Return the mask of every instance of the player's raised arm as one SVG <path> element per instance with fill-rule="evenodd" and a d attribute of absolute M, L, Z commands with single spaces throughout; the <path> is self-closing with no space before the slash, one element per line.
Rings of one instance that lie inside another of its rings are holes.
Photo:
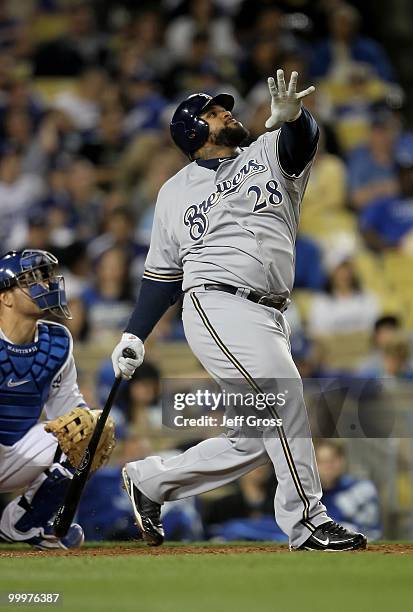
<path fill-rule="evenodd" d="M 271 98 L 271 114 L 264 125 L 268 129 L 281 129 L 277 142 L 277 154 L 281 168 L 288 175 L 292 177 L 298 176 L 313 157 L 316 151 L 319 135 L 319 129 L 315 120 L 309 111 L 302 106 L 302 100 L 315 91 L 315 87 L 311 86 L 297 93 L 298 72 L 292 72 L 288 88 L 286 87 L 283 70 L 279 69 L 277 73 L 277 85 L 273 77 L 268 77 L 268 85 Z"/>

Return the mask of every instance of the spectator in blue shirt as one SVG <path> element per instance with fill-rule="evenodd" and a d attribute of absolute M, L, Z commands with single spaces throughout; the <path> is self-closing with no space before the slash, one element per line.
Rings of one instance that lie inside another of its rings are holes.
<path fill-rule="evenodd" d="M 95 340 L 101 340 L 104 335 L 124 328 L 128 320 L 132 304 L 132 292 L 128 275 L 128 260 L 126 250 L 117 246 L 113 246 L 105 251 L 100 257 L 95 266 L 95 279 L 81 292 L 80 299 L 82 304 L 88 332 L 88 339 Z"/>
<path fill-rule="evenodd" d="M 224 541 L 248 540 L 257 541 L 286 541 L 285 535 L 274 521 L 272 514 L 273 508 L 273 499 L 276 486 L 274 475 L 270 473 L 268 463 L 253 470 L 234 483 L 221 497 L 210 499 L 205 495 L 202 499 L 201 509 L 207 538 L 218 538 Z"/>
<path fill-rule="evenodd" d="M 102 230 L 104 231 L 88 244 L 88 254 L 93 262 L 97 262 L 102 255 L 107 251 L 115 247 L 122 249 L 127 257 L 129 276 L 131 284 L 131 289 L 136 297 L 140 289 L 140 283 L 144 270 L 144 265 L 148 249 L 147 245 L 139 243 L 135 236 L 135 221 L 133 212 L 128 206 L 117 206 L 106 213 Z"/>
<path fill-rule="evenodd" d="M 167 103 L 163 97 L 158 91 L 155 74 L 148 69 L 141 69 L 131 76 L 126 84 L 126 94 L 129 106 L 129 110 L 126 116 L 124 124 L 124 132 L 127 138 L 131 138 L 137 134 L 142 130 L 161 130 L 161 117 Z"/>
<path fill-rule="evenodd" d="M 360 217 L 360 228 L 369 247 L 378 251 L 402 247 L 404 242 L 408 240 L 413 228 L 413 147 L 405 147 L 396 152 L 396 163 L 398 168 L 399 188 L 399 194 L 378 200 L 365 208 Z"/>
<path fill-rule="evenodd" d="M 396 195 L 398 189 L 397 174 L 394 162 L 394 149 L 398 126 L 395 117 L 388 111 L 383 111 L 374 115 L 372 119 L 369 140 L 366 146 L 360 147 L 351 152 L 348 159 L 348 167 L 349 189 L 352 206 L 356 209 L 361 209 L 379 198 Z"/>
<path fill-rule="evenodd" d="M 383 371 L 383 364 L 384 348 L 395 336 L 401 329 L 401 320 L 397 315 L 387 314 L 379 317 L 375 322 L 371 338 L 371 349 L 369 353 L 359 366 L 358 371 L 361 375 L 369 376 L 373 373 L 378 376 L 381 376 Z"/>
<path fill-rule="evenodd" d="M 375 378 L 381 380 L 386 379 L 409 380 L 413 380 L 413 370 L 410 362 L 411 352 L 407 336 L 400 330 L 395 330 L 391 336 L 390 334 L 381 347 L 381 361 L 369 368 L 365 368 L 362 372 L 363 377 Z"/>
<path fill-rule="evenodd" d="M 372 481 L 365 479 L 358 479 L 347 473 L 345 448 L 337 441 L 325 439 L 316 443 L 316 456 L 323 492 L 322 501 L 327 508 L 328 515 L 335 521 L 354 531 L 360 531 L 366 534 L 369 540 L 374 540 L 380 538 L 382 530 L 380 516 L 379 500 L 376 488 Z"/>
<path fill-rule="evenodd" d="M 299 235 L 296 242 L 296 260 L 295 283 L 295 288 L 308 289 L 318 291 L 324 287 L 326 280 L 326 276 L 323 269 L 320 250 L 316 243 L 307 236 Z"/>
<path fill-rule="evenodd" d="M 357 63 L 368 64 L 383 81 L 394 81 L 394 75 L 392 67 L 383 48 L 377 42 L 358 33 L 360 25 L 360 15 L 355 7 L 342 3 L 340 7 L 332 11 L 329 24 L 330 32 L 330 37 L 319 44 L 315 51 L 310 69 L 310 73 L 313 78 L 331 77 L 340 80 L 345 80 L 348 75 L 348 71 L 352 64 Z"/>

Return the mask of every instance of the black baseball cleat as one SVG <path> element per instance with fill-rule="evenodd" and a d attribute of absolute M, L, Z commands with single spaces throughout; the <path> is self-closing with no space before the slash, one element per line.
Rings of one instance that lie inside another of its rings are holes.
<path fill-rule="evenodd" d="M 122 475 L 124 487 L 130 498 L 136 520 L 136 524 L 142 532 L 143 538 L 149 546 L 159 546 L 163 544 L 165 536 L 163 526 L 160 519 L 161 505 L 151 500 L 146 496 L 133 484 L 124 467 L 122 470 Z"/>
<path fill-rule="evenodd" d="M 313 534 L 299 547 L 294 550 L 325 551 L 352 551 L 366 548 L 367 544 L 367 539 L 363 534 L 350 531 L 334 521 L 329 521 L 319 526 Z"/>

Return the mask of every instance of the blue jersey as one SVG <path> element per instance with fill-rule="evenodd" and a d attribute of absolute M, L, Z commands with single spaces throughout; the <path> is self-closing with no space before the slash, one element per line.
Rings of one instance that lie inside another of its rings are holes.
<path fill-rule="evenodd" d="M 381 528 L 379 502 L 376 488 L 372 482 L 368 480 L 359 480 L 347 475 L 340 477 L 333 488 L 329 490 L 324 490 L 322 500 L 327 509 L 328 515 L 334 520 L 356 531 L 360 531 L 365 534 L 370 539 L 378 539 L 381 535 Z"/>
<path fill-rule="evenodd" d="M 388 197 L 371 204 L 362 211 L 360 219 L 360 226 L 363 231 L 373 230 L 390 246 L 397 246 L 404 236 L 413 229 L 413 199 L 398 197 Z"/>
<path fill-rule="evenodd" d="M 37 422 L 44 408 L 49 418 L 54 418 L 79 405 L 85 405 L 77 386 L 72 351 L 72 341 L 69 331 L 62 325 L 41 320 L 37 326 L 35 338 L 32 343 L 20 345 L 10 342 L 4 335 L 0 333 L 0 444 L 10 446 L 19 441 Z"/>

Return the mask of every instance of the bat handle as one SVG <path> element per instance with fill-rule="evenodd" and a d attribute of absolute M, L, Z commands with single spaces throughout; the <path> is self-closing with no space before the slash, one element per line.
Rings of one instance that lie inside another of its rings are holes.
<path fill-rule="evenodd" d="M 122 356 L 126 358 L 136 359 L 136 353 L 132 348 L 128 347 L 125 347 L 122 352 Z"/>

